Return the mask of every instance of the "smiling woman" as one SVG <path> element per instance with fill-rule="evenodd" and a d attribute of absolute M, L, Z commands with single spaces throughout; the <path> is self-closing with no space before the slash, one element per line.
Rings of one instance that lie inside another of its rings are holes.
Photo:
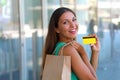
<path fill-rule="evenodd" d="M 48 31 L 46 39 L 44 51 L 43 56 L 43 64 L 42 69 L 44 69 L 45 59 L 46 55 L 49 54 L 54 55 L 59 55 L 59 52 L 62 47 L 66 44 L 70 42 L 71 42 L 71 44 L 66 46 L 63 50 L 63 55 L 72 57 L 71 58 L 71 70 L 72 68 L 71 76 L 71 80 L 97 80 L 96 72 L 95 72 L 97 67 L 98 61 L 98 57 L 100 48 L 99 41 L 96 35 L 94 34 L 89 35 L 96 38 L 96 43 L 91 45 L 92 54 L 91 55 L 91 60 L 89 61 L 87 54 L 85 50 L 82 45 L 75 41 L 76 36 L 77 38 L 78 27 L 78 23 L 76 18 L 76 14 L 70 9 L 65 7 L 61 7 L 57 9 L 53 12 L 53 13 L 50 19 L 49 25 L 48 27 Z M 55 49 L 55 53 L 53 54 L 53 52 Z"/>
<path fill-rule="evenodd" d="M 75 16 L 73 15 L 74 14 L 68 11 L 67 12 L 63 13 L 63 15 L 60 18 L 58 23 L 58 28 L 55 28 L 55 31 L 59 34 L 59 38 L 60 40 L 59 41 L 62 41 L 63 39 L 66 39 L 66 42 L 68 42 L 69 40 L 72 40 L 75 39 L 77 35 L 77 31 L 78 31 L 78 23 L 77 23 L 77 20 Z M 68 40 L 68 41 L 67 40 Z"/>

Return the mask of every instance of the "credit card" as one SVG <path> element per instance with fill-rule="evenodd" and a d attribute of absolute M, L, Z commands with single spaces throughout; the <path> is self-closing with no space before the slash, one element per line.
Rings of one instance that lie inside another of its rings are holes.
<path fill-rule="evenodd" d="M 83 44 L 95 44 L 96 42 L 96 38 L 94 37 L 89 36 L 85 36 L 81 39 L 83 40 Z"/>

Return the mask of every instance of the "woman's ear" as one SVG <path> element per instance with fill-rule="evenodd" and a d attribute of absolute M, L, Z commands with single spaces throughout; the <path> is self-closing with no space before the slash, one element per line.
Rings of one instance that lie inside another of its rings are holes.
<path fill-rule="evenodd" d="M 60 33 L 58 28 L 55 28 L 55 32 L 58 33 Z"/>

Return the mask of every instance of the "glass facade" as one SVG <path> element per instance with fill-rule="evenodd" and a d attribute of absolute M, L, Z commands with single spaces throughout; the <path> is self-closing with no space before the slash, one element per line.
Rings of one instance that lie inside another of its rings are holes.
<path fill-rule="evenodd" d="M 98 69 L 97 70 L 98 80 L 119 80 L 120 72 L 120 61 L 119 63 L 120 51 L 119 49 L 120 45 L 119 41 L 120 29 L 120 13 L 119 15 L 120 9 L 120 1 L 118 0 L 0 0 L 0 80 L 40 80 L 40 74 L 41 64 L 42 52 L 45 39 L 49 20 L 52 13 L 55 9 L 61 6 L 68 7 L 75 11 L 79 24 L 79 30 L 77 38 L 77 41 L 82 44 L 85 48 L 89 56 L 91 52 L 89 46 L 90 45 L 84 45 L 82 42 L 82 36 L 87 35 L 92 33 L 96 33 L 98 36 L 100 40 L 101 44 L 101 48 L 100 52 Z"/>
<path fill-rule="evenodd" d="M 19 58 L 20 53 L 19 52 L 20 45 L 19 42 L 20 41 L 19 38 L 19 29 L 20 25 L 19 20 L 19 9 L 18 5 L 19 5 L 17 0 L 0 0 L 0 80 L 19 80 L 20 76 L 19 77 L 20 72 L 19 65 L 20 65 Z"/>

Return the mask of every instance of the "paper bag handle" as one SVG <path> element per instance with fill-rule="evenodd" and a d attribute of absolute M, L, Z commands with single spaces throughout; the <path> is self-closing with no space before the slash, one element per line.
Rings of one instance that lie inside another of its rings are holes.
<path fill-rule="evenodd" d="M 63 55 L 63 48 L 68 45 L 70 45 L 73 41 L 70 42 L 65 44 L 60 50 L 58 55 Z"/>

